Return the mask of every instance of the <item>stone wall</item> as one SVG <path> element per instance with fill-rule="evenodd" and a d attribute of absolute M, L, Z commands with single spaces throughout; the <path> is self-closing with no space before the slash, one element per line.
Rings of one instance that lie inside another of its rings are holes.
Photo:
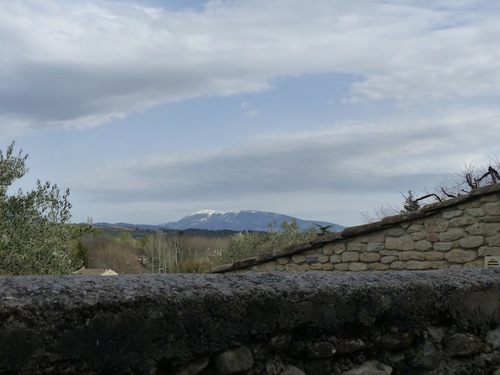
<path fill-rule="evenodd" d="M 500 270 L 490 269 L 377 272 L 242 273 L 238 274 L 116 276 L 107 278 L 87 276 L 49 277 L 0 277 L 0 374 L 124 374 L 222 375 L 239 374 L 323 375 L 446 374 L 498 374 L 500 370 Z"/>
<path fill-rule="evenodd" d="M 356 227 L 346 228 L 343 232 L 322 236 L 312 242 L 290 247 L 272 254 L 266 254 L 215 268 L 212 272 L 265 271 L 365 271 L 457 269 L 475 267 L 484 267 L 485 257 L 500 256 L 500 183 L 476 190 L 468 195 L 429 205 L 415 212 L 386 218 L 380 222 Z"/>

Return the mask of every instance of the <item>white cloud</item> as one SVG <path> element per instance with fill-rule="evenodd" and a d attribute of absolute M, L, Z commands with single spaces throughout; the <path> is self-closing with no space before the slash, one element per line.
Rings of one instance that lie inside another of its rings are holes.
<path fill-rule="evenodd" d="M 353 84 L 347 97 L 354 101 L 390 98 L 413 100 L 497 95 L 500 86 L 498 5 L 480 1 L 441 1 L 431 2 L 409 1 L 375 2 L 366 0 L 351 2 L 324 0 L 304 1 L 209 1 L 202 13 L 189 10 L 174 12 L 130 2 L 89 1 L 84 3 L 49 0 L 26 0 L 5 3 L 0 10 L 0 33 L 5 36 L 0 51 L 0 115 L 9 120 L 1 126 L 30 128 L 51 127 L 91 127 L 158 104 L 202 96 L 223 96 L 267 90 L 275 77 L 313 73 L 338 72 L 360 75 L 365 79 Z"/>

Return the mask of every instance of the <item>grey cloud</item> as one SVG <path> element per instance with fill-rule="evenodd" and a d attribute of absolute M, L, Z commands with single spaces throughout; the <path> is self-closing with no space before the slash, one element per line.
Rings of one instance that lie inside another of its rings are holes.
<path fill-rule="evenodd" d="M 0 115 L 11 120 L 9 127 L 28 123 L 34 126 L 93 126 L 152 105 L 207 95 L 230 95 L 267 89 L 274 77 L 312 73 L 339 72 L 364 76 L 363 80 L 352 86 L 352 100 L 385 98 L 414 99 L 498 94 L 498 36 L 499 28 L 495 11 L 465 8 L 446 1 L 438 1 L 424 7 L 420 1 L 392 2 L 359 1 L 355 3 L 325 0 L 310 2 L 208 2 L 204 12 L 174 12 L 127 3 L 89 2 L 82 4 L 34 0 L 4 4 L 0 12 L 1 34 L 6 36 L 1 47 L 0 76 Z"/>
<path fill-rule="evenodd" d="M 471 157 L 484 159 L 491 155 L 493 150 L 487 141 L 497 130 L 496 120 L 500 114 L 498 110 L 484 117 L 482 123 L 476 124 L 474 115 L 467 119 L 462 117 L 460 123 L 442 118 L 398 119 L 388 123 L 368 124 L 346 127 L 338 124 L 322 130 L 262 138 L 230 147 L 221 151 L 212 151 L 184 157 L 180 155 L 160 155 L 130 164 L 113 165 L 85 177 L 80 186 L 99 200 L 105 201 L 176 200 L 234 200 L 250 196 L 267 196 L 275 194 L 373 194 L 405 192 L 409 189 L 433 189 L 446 173 L 458 172 Z M 480 135 L 476 138 L 465 136 L 472 125 Z M 483 150 L 478 150 L 477 145 L 483 143 Z M 453 118 L 453 114 L 448 112 L 448 117 Z"/>

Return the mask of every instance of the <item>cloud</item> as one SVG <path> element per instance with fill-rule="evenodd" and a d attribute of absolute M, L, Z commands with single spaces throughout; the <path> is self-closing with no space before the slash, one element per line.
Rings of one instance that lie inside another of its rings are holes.
<path fill-rule="evenodd" d="M 500 29 L 496 17 L 500 5 L 479 1 L 436 1 L 431 4 L 418 1 L 366 1 L 346 2 L 326 0 L 302 1 L 208 1 L 202 11 L 186 10 L 171 11 L 134 2 L 107 2 L 94 0 L 83 3 L 51 0 L 27 0 L 3 3 L 0 13 L 0 33 L 4 36 L 0 50 L 0 115 L 5 121 L 2 126 L 24 130 L 54 127 L 92 127 L 156 105 L 204 96 L 224 96 L 268 90 L 278 77 L 334 72 L 352 74 L 363 79 L 352 84 L 346 99 L 351 101 L 374 100 L 385 98 L 419 100 L 497 95 L 500 85 L 498 36 Z M 254 109 L 248 115 L 257 115 Z"/>
<path fill-rule="evenodd" d="M 497 151 L 496 146 L 488 142 L 498 131 L 499 109 L 475 108 L 474 110 L 450 109 L 435 117 L 402 118 L 360 124 L 344 123 L 319 126 L 312 130 L 293 133 L 269 135 L 264 134 L 249 141 L 231 145 L 224 149 L 193 153 L 149 155 L 143 159 L 110 164 L 83 176 L 78 183 L 79 189 L 91 194 L 95 200 L 106 202 L 163 201 L 217 201 L 236 202 L 251 197 L 255 200 L 279 194 L 298 195 L 332 194 L 337 196 L 353 194 L 383 194 L 427 188 L 432 190 L 445 174 L 456 172 L 463 168 L 465 162 L 476 161 L 484 164 Z M 478 137 L 470 137 L 470 127 L 475 129 Z"/>

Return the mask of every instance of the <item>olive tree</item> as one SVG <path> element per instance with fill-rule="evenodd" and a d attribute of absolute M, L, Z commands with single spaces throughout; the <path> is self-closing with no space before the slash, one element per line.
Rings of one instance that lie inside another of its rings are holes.
<path fill-rule="evenodd" d="M 14 154 L 14 141 L 8 147 L 5 153 L 0 150 L 0 274 L 20 275 L 25 274 L 68 274 L 80 265 L 73 256 L 70 249 L 71 244 L 70 239 L 71 231 L 67 224 L 70 218 L 71 205 L 68 200 L 69 190 L 62 193 L 56 185 L 49 182 L 42 183 L 38 180 L 34 189 L 26 192 L 20 189 L 14 194 L 10 193 L 9 189 L 15 181 L 23 177 L 27 172 L 26 162 L 28 155 L 21 152 Z"/>

